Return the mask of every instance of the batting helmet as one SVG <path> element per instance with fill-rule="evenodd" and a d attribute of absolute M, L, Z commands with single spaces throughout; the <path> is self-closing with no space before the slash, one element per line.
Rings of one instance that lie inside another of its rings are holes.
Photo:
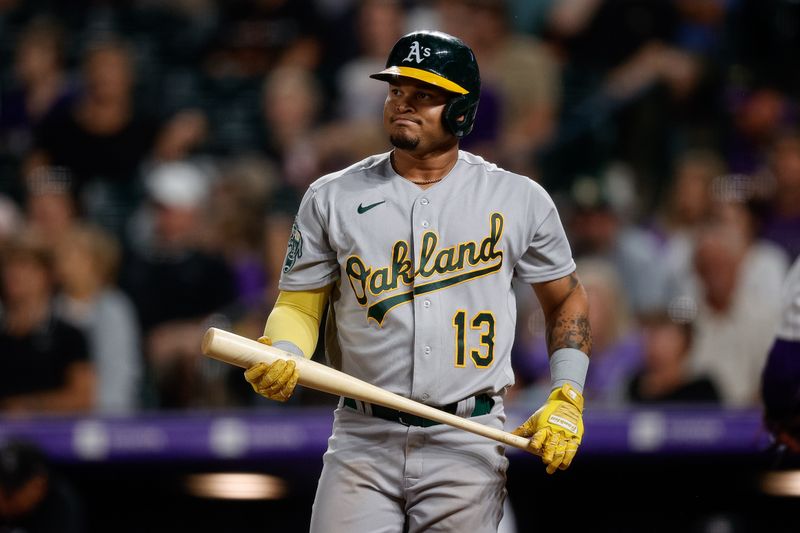
<path fill-rule="evenodd" d="M 369 77 L 389 82 L 399 76 L 416 79 L 449 91 L 455 95 L 447 103 L 443 113 L 443 123 L 457 138 L 469 134 L 473 127 L 480 96 L 480 76 L 478 66 L 473 52 L 463 41 L 445 33 L 434 31 L 417 31 L 404 36 L 394 46 L 390 53 L 384 70 Z"/>

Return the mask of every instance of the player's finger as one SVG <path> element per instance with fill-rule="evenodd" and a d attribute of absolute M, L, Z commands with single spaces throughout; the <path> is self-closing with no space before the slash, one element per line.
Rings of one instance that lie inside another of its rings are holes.
<path fill-rule="evenodd" d="M 559 441 L 555 449 L 553 460 L 551 464 L 560 465 L 565 457 L 565 453 L 567 444 L 567 439 L 562 437 Z"/>
<path fill-rule="evenodd" d="M 284 373 L 289 362 L 284 359 L 276 359 L 270 366 L 267 373 L 267 377 L 270 383 L 274 382 L 280 375 Z"/>
<path fill-rule="evenodd" d="M 293 367 L 291 372 L 283 374 L 273 387 L 274 392 L 273 396 L 280 401 L 285 401 L 290 398 L 299 377 L 299 372 Z"/>
<path fill-rule="evenodd" d="M 270 366 L 267 373 L 263 376 L 260 385 L 260 393 L 270 395 L 278 391 L 285 381 L 280 381 L 282 376 L 286 371 L 288 363 L 286 360 L 278 359 L 273 362 Z"/>
<path fill-rule="evenodd" d="M 262 336 L 257 339 L 257 342 L 267 345 L 271 346 L 272 344 L 270 337 L 266 336 Z"/>
<path fill-rule="evenodd" d="M 553 462 L 556 449 L 560 445 L 561 436 L 557 433 L 552 433 L 549 437 L 544 445 L 544 451 L 543 449 L 542 459 L 544 463 L 549 464 Z"/>
<path fill-rule="evenodd" d="M 297 384 L 299 377 L 299 372 L 295 369 L 289 381 L 283 388 L 281 391 L 281 395 L 286 401 L 290 398 Z"/>
<path fill-rule="evenodd" d="M 545 427 L 536 432 L 531 440 L 530 446 L 535 452 L 540 453 L 544 444 L 547 439 L 548 431 Z"/>
<path fill-rule="evenodd" d="M 530 437 L 533 432 L 533 428 L 530 423 L 530 419 L 515 429 L 512 433 L 517 436 L 526 437 L 526 438 Z"/>
<path fill-rule="evenodd" d="M 564 459 L 561 464 L 559 468 L 563 470 L 567 469 L 569 467 L 577 452 L 578 446 L 578 442 L 574 439 L 570 439 L 566 447 L 565 452 Z"/>
<path fill-rule="evenodd" d="M 547 465 L 547 473 L 550 474 L 554 473 L 561 465 L 565 456 L 565 449 L 567 444 L 566 439 L 561 438 L 558 443 L 555 449 L 552 461 Z"/>
<path fill-rule="evenodd" d="M 284 372 L 281 373 L 280 380 L 284 383 L 288 383 L 298 372 L 296 366 L 296 362 L 293 360 L 288 360 Z"/>
<path fill-rule="evenodd" d="M 262 376 L 267 369 L 268 365 L 264 362 L 260 362 L 248 368 L 245 372 L 245 379 L 249 382 L 255 387 L 259 382 Z"/>
<path fill-rule="evenodd" d="M 279 370 L 274 373 L 270 372 L 269 374 L 272 374 L 270 381 L 266 388 L 268 395 L 276 395 L 290 380 L 293 374 L 296 370 L 294 361 L 280 361 L 284 363 L 280 366 Z"/>
<path fill-rule="evenodd" d="M 285 368 L 285 361 L 281 360 L 277 360 L 268 366 L 267 370 L 261 377 L 258 383 L 258 392 L 262 394 L 269 394 L 270 389 L 275 385 L 276 381 Z"/>

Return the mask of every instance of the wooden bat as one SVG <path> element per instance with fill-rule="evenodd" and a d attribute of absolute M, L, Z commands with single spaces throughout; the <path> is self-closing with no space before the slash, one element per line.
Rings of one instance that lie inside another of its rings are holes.
<path fill-rule="evenodd" d="M 227 331 L 212 327 L 207 330 L 202 340 L 202 352 L 207 356 L 245 369 L 259 362 L 271 363 L 277 359 L 294 359 L 299 373 L 298 384 L 335 395 L 344 396 L 398 410 L 442 423 L 533 453 L 529 446 L 529 439 L 467 419 L 440 410 L 390 392 L 327 366 L 235 334 Z"/>

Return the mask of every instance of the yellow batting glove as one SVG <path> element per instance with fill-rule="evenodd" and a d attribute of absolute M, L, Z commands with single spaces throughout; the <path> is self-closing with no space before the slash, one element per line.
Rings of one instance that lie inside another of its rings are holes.
<path fill-rule="evenodd" d="M 583 396 L 569 384 L 565 384 L 560 388 L 553 390 L 544 405 L 539 409 L 524 423 L 512 432 L 516 435 L 531 438 L 530 447 L 533 452 L 542 457 L 542 461 L 547 465 L 547 473 L 552 474 L 559 468 L 563 470 L 569 467 L 576 453 L 584 432 L 582 416 L 584 401 Z"/>
<path fill-rule="evenodd" d="M 245 371 L 245 378 L 257 393 L 269 399 L 284 402 L 290 398 L 299 378 L 299 372 L 296 367 L 295 361 L 291 359 L 279 359 L 270 364 L 263 362 L 257 363 Z M 263 344 L 272 345 L 269 337 L 260 337 L 257 341 Z"/>

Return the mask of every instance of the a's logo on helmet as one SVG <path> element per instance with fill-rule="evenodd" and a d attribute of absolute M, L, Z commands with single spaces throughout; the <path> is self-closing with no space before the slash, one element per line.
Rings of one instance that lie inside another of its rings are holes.
<path fill-rule="evenodd" d="M 403 59 L 403 62 L 412 61 L 416 61 L 416 63 L 420 63 L 423 61 L 423 57 L 429 57 L 431 53 L 431 49 L 426 47 L 422 49 L 418 41 L 413 41 L 409 53 L 406 58 Z"/>

